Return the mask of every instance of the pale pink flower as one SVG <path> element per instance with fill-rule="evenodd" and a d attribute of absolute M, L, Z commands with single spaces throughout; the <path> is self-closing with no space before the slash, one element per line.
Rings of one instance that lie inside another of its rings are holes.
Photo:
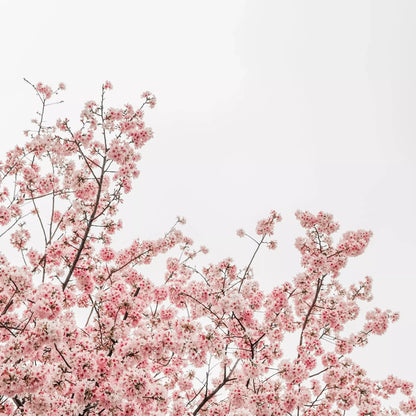
<path fill-rule="evenodd" d="M 111 82 L 107 80 L 104 84 L 103 87 L 105 89 L 109 90 L 113 89 L 113 86 Z"/>
<path fill-rule="evenodd" d="M 3 206 L 0 206 L 0 225 L 4 226 L 4 225 L 8 224 L 11 218 L 10 210 Z"/>

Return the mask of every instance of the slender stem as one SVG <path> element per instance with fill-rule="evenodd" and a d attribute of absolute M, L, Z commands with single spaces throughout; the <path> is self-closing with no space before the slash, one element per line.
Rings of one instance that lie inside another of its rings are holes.
<path fill-rule="evenodd" d="M 265 235 L 263 235 L 254 252 L 246 268 L 243 276 L 240 283 L 239 287 L 238 292 L 240 292 L 244 281 L 248 273 L 252 263 L 259 249 L 265 238 Z"/>

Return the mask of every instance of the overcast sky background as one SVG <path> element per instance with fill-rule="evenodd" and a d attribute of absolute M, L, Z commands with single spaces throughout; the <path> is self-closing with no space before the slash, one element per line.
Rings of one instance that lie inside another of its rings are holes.
<path fill-rule="evenodd" d="M 299 257 L 292 243 L 302 231 L 293 216 L 296 209 L 333 212 L 343 231 L 362 228 L 375 232 L 369 247 L 363 255 L 350 261 L 341 278 L 350 283 L 370 274 L 374 279 L 375 306 L 401 311 L 401 318 L 385 336 L 372 338 L 370 344 L 355 357 L 377 379 L 392 373 L 416 383 L 414 349 L 416 322 L 415 312 L 416 156 L 415 132 L 416 116 L 416 1 L 261 1 L 183 1 L 4 1 L 0 2 L 1 88 L 0 119 L 2 134 L 0 153 L 25 141 L 23 134 L 38 107 L 35 96 L 22 77 L 55 85 L 61 81 L 66 82 L 65 103 L 53 111 L 76 119 L 85 100 L 98 98 L 102 81 L 111 80 L 114 86 L 108 101 L 113 105 L 140 102 L 139 94 L 146 89 L 155 93 L 159 101 L 155 109 L 147 112 L 146 121 L 154 129 L 155 137 L 142 151 L 141 176 L 123 211 L 124 229 L 116 243 L 120 248 L 134 237 L 155 238 L 163 234 L 180 214 L 187 218 L 186 232 L 199 244 L 204 244 L 211 249 L 206 261 L 216 261 L 231 255 L 241 267 L 247 264 L 253 248 L 248 240 L 241 240 L 234 234 L 238 227 L 252 232 L 257 221 L 274 208 L 284 216 L 277 233 L 278 250 L 261 252 L 255 264 L 256 276 L 266 290 L 300 272 Z M 149 275 L 156 280 L 161 276 L 150 270 Z"/>

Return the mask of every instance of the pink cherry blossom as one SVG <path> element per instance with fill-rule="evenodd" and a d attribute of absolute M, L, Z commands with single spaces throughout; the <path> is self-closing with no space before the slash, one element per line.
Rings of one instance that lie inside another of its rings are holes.
<path fill-rule="evenodd" d="M 125 194 L 132 190 L 139 172 L 140 150 L 154 135 L 144 122 L 145 109 L 154 107 L 157 99 L 148 91 L 142 94 L 143 103 L 136 108 L 129 104 L 119 108 L 104 105 L 113 86 L 106 80 L 99 100 L 87 102 L 82 110 L 79 125 L 62 118 L 51 127 L 44 124 L 43 116 L 35 121 L 35 130 L 27 132 L 26 143 L 9 151 L 0 165 L 0 233 L 17 250 L 22 262 L 0 252 L 0 415 L 103 416 L 107 415 L 236 416 L 344 416 L 351 410 L 361 416 L 416 414 L 416 403 L 411 382 L 389 374 L 383 380 L 372 380 L 352 358 L 352 353 L 376 335 L 382 335 L 399 317 L 398 313 L 375 307 L 368 312 L 361 326 L 351 333 L 347 324 L 358 318 L 362 302 L 371 302 L 373 280 L 368 275 L 347 286 L 341 274 L 349 259 L 364 253 L 373 233 L 363 230 L 345 232 L 338 240 L 335 235 L 339 228 L 332 215 L 324 212 L 297 211 L 295 215 L 304 229 L 304 235 L 294 241 L 300 255 L 301 271 L 290 281 L 279 280 L 269 294 L 264 292 L 254 277 L 258 251 L 263 247 L 277 249 L 277 241 L 271 240 L 281 216 L 274 211 L 256 223 L 252 234 L 241 229 L 236 233 L 252 246 L 252 254 L 245 264 L 236 265 L 229 257 L 202 267 L 200 257 L 209 251 L 205 246 L 194 246 L 193 240 L 179 230 L 186 220 L 180 216 L 162 237 L 152 240 L 137 238 L 118 250 L 112 243 L 122 225 L 119 210 Z M 66 88 L 62 82 L 56 90 L 41 83 L 34 85 L 29 82 L 40 100 L 42 116 L 52 95 Z M 164 267 L 159 280 L 153 280 L 150 266 L 155 260 Z M 285 338 L 290 334 L 297 344 L 292 352 L 283 348 Z M 389 399 L 396 394 L 402 399 L 397 408 L 390 408 Z"/>

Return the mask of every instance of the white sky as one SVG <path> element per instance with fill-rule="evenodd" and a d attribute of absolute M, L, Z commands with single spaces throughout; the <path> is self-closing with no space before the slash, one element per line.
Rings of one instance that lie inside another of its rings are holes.
<path fill-rule="evenodd" d="M 178 0 L 172 1 L 4 1 L 0 2 L 1 91 L 0 120 L 2 131 L 1 154 L 16 143 L 24 143 L 23 132 L 36 110 L 36 99 L 22 77 L 55 85 L 60 81 L 66 82 L 65 103 L 53 111 L 76 118 L 84 101 L 97 98 L 102 82 L 108 79 L 115 85 L 110 101 L 114 106 L 129 102 L 138 103 L 141 91 L 150 90 L 157 95 L 158 105 L 145 116 L 156 137 L 143 151 L 142 175 L 123 212 L 126 229 L 117 242 L 119 246 L 134 237 L 159 237 L 180 214 L 187 218 L 186 232 L 199 243 L 210 247 L 209 262 L 231 256 L 243 267 L 250 257 L 250 243 L 235 236 L 236 228 L 253 229 L 257 220 L 274 208 L 284 216 L 278 228 L 278 251 L 261 253 L 255 265 L 258 278 L 265 289 L 300 272 L 293 242 L 301 230 L 293 216 L 296 209 L 333 212 L 343 231 L 367 227 L 375 232 L 369 248 L 361 257 L 351 260 L 342 278 L 351 283 L 369 275 L 374 278 L 375 306 L 401 311 L 401 320 L 384 336 L 375 338 L 357 357 L 374 378 L 393 373 L 416 383 L 416 361 L 413 356 L 416 324 L 414 301 L 416 282 L 413 259 L 415 255 L 416 171 L 415 117 L 416 107 L 416 1 L 388 1 L 217 1 Z"/>

